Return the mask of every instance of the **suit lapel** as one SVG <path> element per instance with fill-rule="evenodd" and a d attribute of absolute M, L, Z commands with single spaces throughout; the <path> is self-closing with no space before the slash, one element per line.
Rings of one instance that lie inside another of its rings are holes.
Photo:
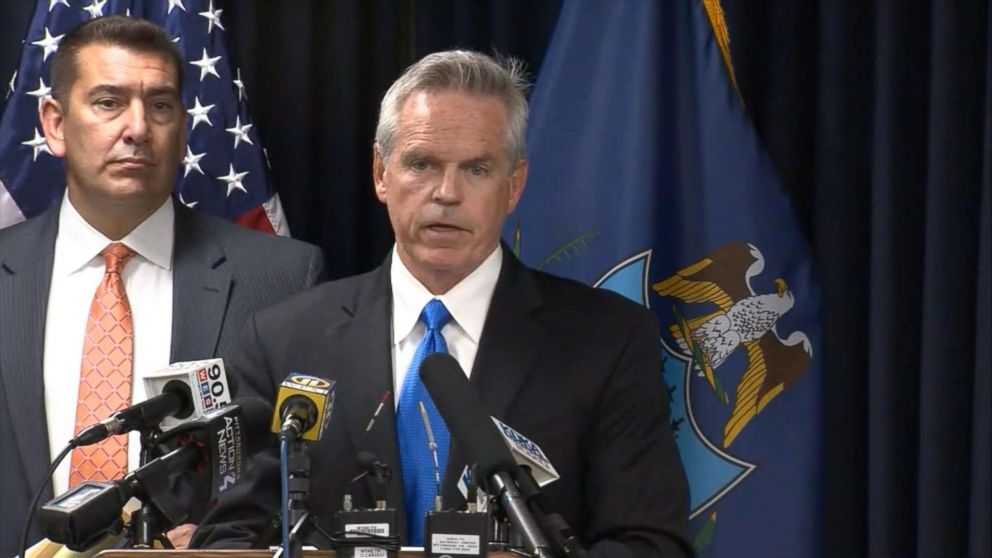
<path fill-rule="evenodd" d="M 50 461 L 46 418 L 44 410 L 44 385 L 43 360 L 48 291 L 50 287 L 59 212 L 59 204 L 20 229 L 22 242 L 9 248 L 6 254 L 0 254 L 0 332 L 0 369 L 8 406 L 12 419 L 17 425 L 13 430 L 24 469 L 28 474 L 27 481 L 33 493 L 43 480 L 39 473 L 48 469 Z M 44 434 L 38 437 L 39 426 Z"/>
<path fill-rule="evenodd" d="M 233 277 L 226 266 L 226 256 L 221 246 L 207 237 L 194 231 L 194 213 L 181 204 L 173 202 L 175 209 L 175 237 L 173 267 L 173 317 L 171 361 L 207 359 L 215 355 L 227 307 Z"/>
<path fill-rule="evenodd" d="M 385 393 L 393 389 L 391 308 L 392 302 L 389 274 L 390 258 L 385 261 L 368 279 L 360 284 L 354 300 L 342 309 L 351 318 L 328 327 L 327 339 L 339 349 L 339 372 L 331 371 L 333 377 L 336 373 L 341 381 L 340 392 L 348 396 L 340 401 L 350 436 L 357 451 L 369 451 L 393 468 L 393 478 L 387 489 L 387 501 L 399 510 L 399 533 L 406 533 L 400 463 L 396 437 L 395 394 L 391 394 L 385 403 L 370 432 L 366 432 L 366 428 L 379 402 Z"/>
<path fill-rule="evenodd" d="M 504 244 L 502 269 L 495 289 L 471 375 L 471 382 L 487 407 L 486 411 L 493 416 L 504 417 L 522 387 L 543 345 L 547 333 L 544 325 L 535 318 L 535 312 L 541 305 L 540 295 L 527 270 Z M 451 506 L 464 501 L 457 487 L 458 480 L 469 459 L 462 454 L 458 440 L 453 440 L 446 469 L 443 490 L 446 506 Z"/>

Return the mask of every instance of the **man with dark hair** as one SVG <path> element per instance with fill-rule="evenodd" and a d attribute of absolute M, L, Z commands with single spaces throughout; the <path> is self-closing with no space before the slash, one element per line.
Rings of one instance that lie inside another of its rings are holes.
<path fill-rule="evenodd" d="M 228 355 L 247 316 L 319 281 L 324 260 L 319 249 L 294 240 L 259 233 L 192 211 L 171 198 L 180 159 L 186 147 L 186 111 L 181 101 L 182 63 L 178 52 L 165 31 L 146 21 L 114 16 L 91 20 L 66 35 L 53 63 L 53 98 L 44 99 L 38 112 L 51 154 L 65 159 L 67 191 L 64 199 L 47 213 L 0 232 L 0 509 L 0 556 L 13 556 L 32 494 L 46 481 L 42 476 L 57 451 L 82 428 L 144 398 L 142 377 L 171 363 Z M 82 481 L 116 479 L 137 465 L 139 444 L 134 436 L 117 436 L 95 446 L 76 449 L 57 471 L 43 501 Z M 40 539 L 36 521 L 29 542 Z"/>
<path fill-rule="evenodd" d="M 427 414 L 437 445 L 444 500 L 451 507 L 465 506 L 457 483 L 470 458 L 450 436 L 419 376 L 419 363 L 430 352 L 450 352 L 478 390 L 486 411 L 539 444 L 562 477 L 547 487 L 546 494 L 595 556 L 606 558 L 689 556 L 687 483 L 670 427 L 668 395 L 661 379 L 659 332 L 654 316 L 618 295 L 525 268 L 499 240 L 500 228 L 523 194 L 528 169 L 524 146 L 527 118 L 526 85 L 517 63 L 470 51 L 432 53 L 409 68 L 390 88 L 382 102 L 374 149 L 373 179 L 377 198 L 386 205 L 397 243 L 386 261 L 371 273 L 319 286 L 256 314 L 233 366 L 242 394 L 274 400 L 279 382 L 294 370 L 336 380 L 337 395 L 331 423 L 311 451 L 310 508 L 328 533 L 347 486 L 358 505 L 372 505 L 370 483 L 348 484 L 360 471 L 353 457 L 365 449 L 398 471 L 388 489 L 388 504 L 400 509 L 398 533 L 406 544 L 423 545 L 423 518 L 435 496 L 434 470 L 421 413 Z M 199 530 L 195 542 L 213 546 L 265 545 L 258 535 L 278 505 L 274 452 L 257 460 L 261 474 L 247 498 L 218 507 Z M 380 398 L 392 394 L 370 433 L 365 427 Z"/>

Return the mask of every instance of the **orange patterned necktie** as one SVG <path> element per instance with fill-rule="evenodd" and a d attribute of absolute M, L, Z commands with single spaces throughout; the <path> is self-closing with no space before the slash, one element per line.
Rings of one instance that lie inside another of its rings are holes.
<path fill-rule="evenodd" d="M 121 275 L 122 270 L 135 252 L 121 243 L 112 243 L 101 252 L 105 262 L 106 270 L 93 298 L 87 322 L 82 358 L 75 425 L 76 434 L 85 428 L 102 420 L 130 404 L 133 356 L 133 332 L 131 311 Z M 119 435 L 94 445 L 73 449 L 69 481 L 70 487 L 85 481 L 105 481 L 120 478 L 127 472 L 127 435 Z"/>

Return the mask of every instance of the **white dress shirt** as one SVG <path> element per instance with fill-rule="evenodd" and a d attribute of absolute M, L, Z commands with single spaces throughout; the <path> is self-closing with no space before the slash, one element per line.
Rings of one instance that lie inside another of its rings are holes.
<path fill-rule="evenodd" d="M 112 241 L 88 224 L 71 204 L 67 195 L 61 204 L 45 326 L 43 369 L 46 419 L 52 460 L 73 436 L 85 330 L 92 300 L 105 271 L 104 259 L 99 253 Z M 134 348 L 132 387 L 132 404 L 145 399 L 143 376 L 170 364 L 172 325 L 172 259 L 174 239 L 174 209 L 170 198 L 160 208 L 120 241 L 135 252 L 123 270 L 122 276 L 132 313 Z M 55 495 L 67 490 L 71 456 L 67 456 L 52 478 Z M 139 462 L 140 445 L 137 432 L 129 436 L 128 453 L 129 470 L 135 469 Z"/>
<path fill-rule="evenodd" d="M 425 305 L 434 298 L 441 300 L 453 318 L 441 329 L 450 353 L 470 378 L 489 308 L 502 264 L 502 249 L 498 244 L 496 249 L 470 274 L 444 294 L 435 296 L 418 280 L 410 272 L 402 262 L 394 246 L 390 271 L 393 299 L 392 331 L 393 347 L 394 404 L 398 405 L 403 383 L 416 350 L 425 333 L 425 325 L 418 320 Z"/>

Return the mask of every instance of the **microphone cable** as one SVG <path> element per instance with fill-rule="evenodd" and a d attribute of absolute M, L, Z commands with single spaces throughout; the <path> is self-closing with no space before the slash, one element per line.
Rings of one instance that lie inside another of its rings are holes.
<path fill-rule="evenodd" d="M 286 558 L 290 556 L 289 521 L 289 507 L 288 486 L 289 482 L 288 465 L 288 451 L 289 441 L 284 437 L 280 436 L 280 468 L 281 490 L 281 501 L 282 519 L 281 524 L 283 549 L 282 550 L 282 557 Z"/>
<path fill-rule="evenodd" d="M 35 493 L 32 499 L 28 510 L 28 514 L 21 534 L 19 546 L 20 554 L 18 555 L 22 558 L 26 558 L 27 541 L 32 521 L 37 507 L 41 497 L 45 489 L 51 482 L 55 471 L 68 454 L 77 446 L 69 442 L 59 454 L 50 467 L 43 483 Z"/>
<path fill-rule="evenodd" d="M 358 531 L 338 531 L 329 536 L 323 533 L 330 541 L 335 550 L 342 548 L 373 547 L 385 550 L 388 552 L 399 552 L 401 547 L 401 543 L 399 535 L 384 536 Z"/>

